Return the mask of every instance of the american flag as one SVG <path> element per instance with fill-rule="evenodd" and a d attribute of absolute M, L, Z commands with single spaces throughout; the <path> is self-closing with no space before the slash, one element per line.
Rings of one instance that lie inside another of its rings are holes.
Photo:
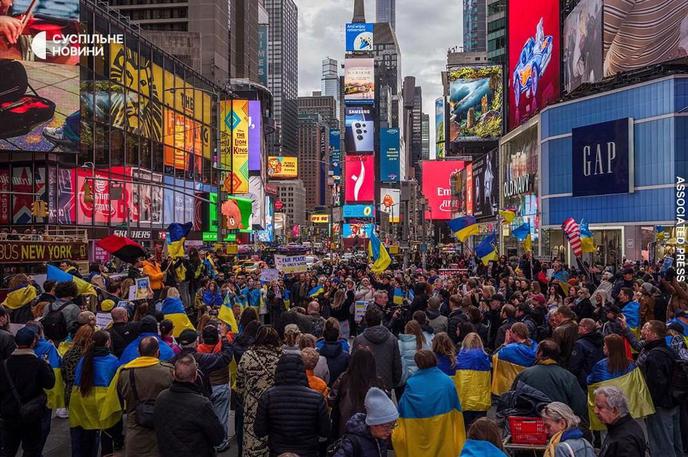
<path fill-rule="evenodd" d="M 574 253 L 575 257 L 582 257 L 582 248 L 580 236 L 580 228 L 573 218 L 570 217 L 564 221 L 562 225 L 562 229 L 565 233 L 572 249 Z"/>

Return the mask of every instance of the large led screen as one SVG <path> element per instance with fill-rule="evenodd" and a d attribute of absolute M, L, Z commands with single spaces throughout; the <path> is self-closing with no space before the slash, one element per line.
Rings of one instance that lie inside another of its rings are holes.
<path fill-rule="evenodd" d="M 360 52 L 373 51 L 374 25 L 373 23 L 348 23 L 346 26 L 346 52 Z"/>
<path fill-rule="evenodd" d="M 473 197 L 473 215 L 477 218 L 490 218 L 496 216 L 498 210 L 499 200 L 499 187 L 497 163 L 497 150 L 493 150 L 475 160 L 472 165 Z"/>
<path fill-rule="evenodd" d="M 600 80 L 602 76 L 603 57 L 602 52 L 602 3 L 598 0 L 582 0 L 574 9 L 565 20 L 563 37 L 564 69 L 563 73 L 565 90 L 569 93 L 582 84 L 595 82 Z"/>
<path fill-rule="evenodd" d="M 380 210 L 384 213 L 388 214 L 390 223 L 400 223 L 400 201 L 401 191 L 400 189 L 386 188 L 380 188 Z"/>
<path fill-rule="evenodd" d="M 262 142 L 262 115 L 261 102 L 253 100 L 248 102 L 249 104 L 249 131 L 248 136 L 249 140 L 248 147 L 248 164 L 250 172 L 261 170 Z"/>
<path fill-rule="evenodd" d="M 560 34 L 559 1 L 509 0 L 508 5 L 508 82 L 509 128 L 513 129 L 558 98 L 560 94 Z"/>
<path fill-rule="evenodd" d="M 453 213 L 457 211 L 458 201 L 452 195 L 452 186 L 451 181 L 452 177 L 464 168 L 464 162 L 457 160 L 448 160 L 444 161 L 422 161 L 422 191 L 423 195 L 428 202 L 428 209 L 425 215 L 426 219 L 435 220 L 448 220 L 452 218 Z"/>
<path fill-rule="evenodd" d="M 374 201 L 375 176 L 374 161 L 374 157 L 370 155 L 354 156 L 356 155 L 347 155 L 345 165 L 345 201 L 348 203 L 367 202 Z"/>
<path fill-rule="evenodd" d="M 345 109 L 345 124 L 346 128 L 345 135 L 345 149 L 347 154 L 356 153 L 370 153 L 374 152 L 375 142 L 375 124 L 374 107 L 358 106 L 354 107 L 348 106 Z"/>
<path fill-rule="evenodd" d="M 226 191 L 235 194 L 249 193 L 249 133 L 250 125 L 249 100 L 225 100 L 220 103 L 221 115 L 220 136 L 220 163 L 223 168 L 231 170 L 230 174 L 231 184 L 224 187 Z"/>
<path fill-rule="evenodd" d="M 342 224 L 342 238 L 353 238 L 357 237 L 364 238 L 369 238 L 373 232 L 374 228 L 374 224 L 353 223 L 349 224 Z"/>
<path fill-rule="evenodd" d="M 444 159 L 446 154 L 445 153 L 446 148 L 445 137 L 445 101 L 444 97 L 438 97 L 435 102 L 435 123 L 436 145 L 435 159 Z"/>
<path fill-rule="evenodd" d="M 374 103 L 375 93 L 374 59 L 370 58 L 345 59 L 345 101 L 348 103 Z"/>
<path fill-rule="evenodd" d="M 401 177 L 400 162 L 400 134 L 399 129 L 381 129 L 380 136 L 380 181 L 385 182 L 399 182 Z"/>
<path fill-rule="evenodd" d="M 452 142 L 499 137 L 502 132 L 502 109 L 503 87 L 502 66 L 468 66 L 450 69 L 448 73 L 449 83 L 449 137 Z"/>

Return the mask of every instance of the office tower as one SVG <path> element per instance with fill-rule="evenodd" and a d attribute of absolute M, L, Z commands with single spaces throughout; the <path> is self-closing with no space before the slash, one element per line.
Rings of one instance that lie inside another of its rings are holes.
<path fill-rule="evenodd" d="M 395 28 L 396 10 L 396 0 L 376 0 L 376 23 L 389 23 L 393 29 Z"/>
<path fill-rule="evenodd" d="M 463 0 L 463 47 L 465 52 L 478 52 L 486 50 L 486 39 L 487 35 L 486 30 L 486 15 L 487 11 L 486 4 L 486 0 Z"/>
<path fill-rule="evenodd" d="M 490 62 L 497 64 L 502 64 L 506 62 L 505 52 L 506 44 L 506 0 L 487 0 L 487 51 Z"/>
<path fill-rule="evenodd" d="M 421 138 L 422 148 L 421 148 L 423 160 L 430 160 L 430 121 L 429 114 L 422 113 L 421 122 Z"/>
<path fill-rule="evenodd" d="M 265 6 L 269 16 L 268 35 L 268 89 L 273 93 L 273 113 L 276 126 L 276 130 L 269 145 L 269 151 L 274 154 L 278 154 L 283 151 L 288 154 L 297 152 L 298 143 L 298 109 L 297 105 L 298 89 L 298 10 L 294 0 L 265 0 Z"/>
<path fill-rule="evenodd" d="M 285 213 L 284 231 L 290 236 L 293 225 L 305 225 L 306 221 L 305 203 L 306 197 L 306 190 L 302 181 L 299 179 L 295 180 L 282 180 L 272 181 L 270 182 L 278 187 L 278 199 L 283 203 L 283 208 L 280 212 Z"/>
<path fill-rule="evenodd" d="M 259 17 L 268 15 L 263 6 L 254 0 L 232 0 L 231 8 L 232 26 L 231 30 L 232 50 L 230 65 L 232 78 L 240 78 L 259 83 Z"/>
<path fill-rule="evenodd" d="M 355 23 L 366 23 L 365 17 L 365 13 L 364 0 L 354 0 L 354 8 L 352 22 Z"/>
<path fill-rule="evenodd" d="M 411 128 L 411 166 L 416 168 L 416 176 L 420 176 L 420 166 L 419 162 L 423 159 L 422 148 L 423 148 L 422 141 L 422 109 L 423 105 L 422 98 L 422 88 L 419 86 L 415 86 L 413 94 L 413 102 Z"/>
<path fill-rule="evenodd" d="M 325 206 L 327 202 L 327 181 L 329 165 L 329 126 L 318 113 L 300 112 L 298 120 L 299 124 L 298 132 L 299 146 L 297 155 L 299 159 L 298 168 L 299 177 L 302 181 L 306 190 L 305 203 L 306 211 L 311 212 L 319 206 Z"/>
<path fill-rule="evenodd" d="M 338 113 L 339 102 L 340 104 L 339 91 L 339 85 L 338 64 L 337 60 L 328 57 L 322 60 L 321 89 L 322 96 L 327 96 L 335 98 L 335 105 Z M 339 116 L 335 116 L 336 119 Z"/>
<path fill-rule="evenodd" d="M 339 128 L 338 114 L 336 100 L 331 96 L 326 95 L 320 92 L 313 92 L 311 96 L 298 97 L 298 110 L 299 116 L 306 115 L 318 114 L 321 118 L 330 128 L 335 129 Z"/>

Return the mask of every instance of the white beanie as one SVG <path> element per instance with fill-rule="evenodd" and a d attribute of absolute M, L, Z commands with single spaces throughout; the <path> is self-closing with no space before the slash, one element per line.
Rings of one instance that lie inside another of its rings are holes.
<path fill-rule="evenodd" d="M 399 414 L 394 404 L 384 391 L 378 388 L 372 387 L 367 393 L 364 401 L 366 412 L 366 416 L 365 423 L 370 426 L 387 424 L 395 421 L 399 418 Z"/>

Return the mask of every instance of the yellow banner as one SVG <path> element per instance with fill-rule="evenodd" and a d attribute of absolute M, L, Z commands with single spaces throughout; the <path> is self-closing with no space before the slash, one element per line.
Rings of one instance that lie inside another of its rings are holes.
<path fill-rule="evenodd" d="M 298 177 L 298 157 L 276 156 L 268 156 L 268 166 L 267 173 L 270 178 L 279 179 L 294 179 Z"/>
<path fill-rule="evenodd" d="M 221 102 L 220 149 L 220 162 L 225 169 L 230 168 L 229 177 L 225 185 L 225 191 L 237 194 L 244 194 L 249 192 L 248 152 L 249 140 L 249 102 L 245 100 L 226 100 Z"/>
<path fill-rule="evenodd" d="M 311 223 L 316 224 L 325 224 L 329 223 L 329 215 L 325 214 L 314 214 L 310 216 Z"/>

